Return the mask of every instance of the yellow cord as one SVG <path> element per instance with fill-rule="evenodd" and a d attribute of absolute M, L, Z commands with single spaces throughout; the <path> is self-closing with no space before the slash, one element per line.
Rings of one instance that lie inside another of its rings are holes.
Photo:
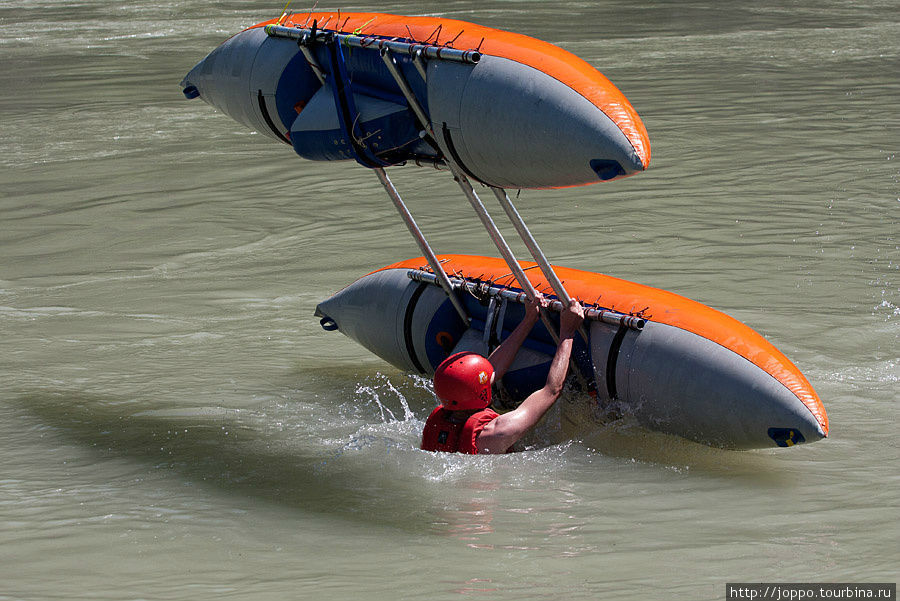
<path fill-rule="evenodd" d="M 352 35 L 359 35 L 363 29 L 373 21 L 375 20 L 375 16 L 368 21 L 357 28 L 353 30 Z"/>
<path fill-rule="evenodd" d="M 287 11 L 290 4 L 292 0 L 288 0 L 276 24 L 279 26 L 282 25 L 283 22 L 287 16 Z"/>

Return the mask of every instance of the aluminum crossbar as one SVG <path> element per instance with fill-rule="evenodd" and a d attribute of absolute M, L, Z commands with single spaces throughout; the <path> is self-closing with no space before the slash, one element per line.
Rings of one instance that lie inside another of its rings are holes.
<path fill-rule="evenodd" d="M 486 229 L 489 235 L 521 287 L 531 300 L 535 297 L 536 292 L 511 250 L 468 179 L 459 167 L 452 159 L 445 157 L 444 161 Z M 408 103 L 422 128 L 434 139 L 434 134 L 428 117 L 403 75 L 397 67 L 389 48 L 382 48 L 381 53 L 382 59 Z"/>
<path fill-rule="evenodd" d="M 538 264 L 545 277 L 559 298 L 568 305 L 571 299 L 563 284 L 555 273 L 524 221 L 503 189 L 491 186 L 491 188 L 513 225 L 534 259 Z"/>
<path fill-rule="evenodd" d="M 399 194 L 383 168 L 373 168 L 375 172 L 404 221 L 434 273 L 437 282 L 444 290 L 452 304 L 464 323 L 469 324 L 470 320 L 461 302 L 457 297 L 446 273 Z"/>
<path fill-rule="evenodd" d="M 478 215 L 491 238 L 521 286 L 532 299 L 535 295 L 535 291 L 496 225 L 488 213 L 462 169 L 448 156 L 443 159 L 449 167 L 454 177 Z M 491 187 L 526 246 L 538 264 L 557 296 L 568 305 L 570 298 L 562 283 L 553 271 L 543 253 L 522 219 L 504 191 L 499 188 Z M 413 111 L 422 128 L 434 139 L 434 134 L 428 117 L 403 76 L 395 64 L 389 48 L 383 48 L 381 52 L 382 59 Z"/>
<path fill-rule="evenodd" d="M 538 293 L 530 281 L 498 228 L 475 191 L 468 179 L 453 161 L 446 161 L 455 179 L 464 193 L 517 281 L 529 300 L 534 299 Z M 559 342 L 558 334 L 545 311 L 541 310 L 541 319 L 554 341 Z"/>
<path fill-rule="evenodd" d="M 517 292 L 503 287 L 490 285 L 485 283 L 478 283 L 454 276 L 449 280 L 453 290 L 466 290 L 476 295 L 485 294 L 492 297 L 496 296 L 512 302 L 523 304 L 528 300 L 525 292 Z M 616 312 L 608 309 L 592 307 L 585 307 L 585 320 L 601 321 L 613 325 L 623 325 L 631 329 L 638 330 L 643 329 L 647 321 L 646 319 Z M 411 280 L 437 285 L 441 285 L 434 274 L 420 270 L 409 270 L 407 275 Z M 567 307 L 560 300 L 554 300 L 549 303 L 548 309 L 557 312 L 562 312 Z"/>
<path fill-rule="evenodd" d="M 396 65 L 393 57 L 389 48 L 381 48 L 381 56 L 384 63 L 406 99 L 418 120 L 424 129 L 433 137 L 433 133 L 429 125 L 429 119 L 411 89 L 408 83 Z"/>
<path fill-rule="evenodd" d="M 312 52 L 306 45 L 300 45 L 300 49 L 321 86 L 325 84 L 326 77 L 326 73 L 319 64 Z"/>
<path fill-rule="evenodd" d="M 351 47 L 364 49 L 368 48 L 389 49 L 394 52 L 414 56 L 418 53 L 426 59 L 435 60 L 444 60 L 469 64 L 477 64 L 481 58 L 481 53 L 476 50 L 463 50 L 437 45 L 406 42 L 378 36 L 348 34 L 326 30 L 316 30 L 315 37 L 311 28 L 292 27 L 270 24 L 265 27 L 265 32 L 272 37 L 291 39 L 303 44 L 312 44 L 325 41 L 329 36 L 333 36 L 340 44 Z"/>
<path fill-rule="evenodd" d="M 449 162 L 450 169 L 455 179 L 478 216 L 489 235 L 521 287 L 525 292 L 529 300 L 535 298 L 536 290 L 526 275 L 500 231 L 491 217 L 468 179 L 454 163 Z"/>

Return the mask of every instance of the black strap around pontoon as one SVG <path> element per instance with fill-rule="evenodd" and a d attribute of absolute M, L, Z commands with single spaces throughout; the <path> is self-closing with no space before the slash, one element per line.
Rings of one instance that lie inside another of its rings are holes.
<path fill-rule="evenodd" d="M 345 62 L 341 44 L 331 35 L 325 42 L 329 64 L 331 86 L 342 132 L 346 136 L 355 159 L 360 164 L 368 168 L 384 167 L 391 165 L 375 155 L 365 144 L 361 144 L 359 140 L 364 140 L 368 134 L 363 130 L 360 121 L 360 115 L 353 97 L 353 93 Z"/>

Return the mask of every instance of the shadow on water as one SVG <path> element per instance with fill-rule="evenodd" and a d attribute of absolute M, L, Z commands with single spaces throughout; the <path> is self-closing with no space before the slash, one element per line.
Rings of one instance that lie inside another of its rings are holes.
<path fill-rule="evenodd" d="M 580 440 L 587 448 L 604 456 L 645 464 L 657 465 L 665 469 L 702 476 L 707 479 L 719 479 L 729 481 L 740 487 L 747 485 L 778 488 L 796 485 L 796 468 L 789 463 L 785 463 L 777 453 L 792 453 L 791 449 L 738 451 L 707 446 L 674 436 L 648 430 L 627 418 L 616 421 L 583 436 Z"/>
<path fill-rule="evenodd" d="M 172 470 L 185 480 L 229 494 L 237 494 L 276 504 L 396 527 L 415 528 L 415 524 L 428 519 L 431 501 L 424 487 L 417 489 L 415 480 L 405 480 L 389 468 L 377 470 L 366 461 L 342 460 L 340 452 L 326 447 L 314 448 L 300 436 L 280 428 L 271 417 L 257 412 L 216 407 L 147 409 L 148 404 L 66 391 L 25 394 L 18 399 L 23 409 L 44 426 L 53 428 L 59 436 L 104 458 L 117 458 L 143 462 L 157 470 Z"/>
<path fill-rule="evenodd" d="M 778 487 L 790 482 L 790 464 L 771 454 L 714 449 L 620 422 L 597 426 L 574 445 L 548 439 L 538 442 L 536 450 L 504 457 L 469 457 L 422 454 L 414 448 L 421 419 L 375 421 L 368 410 L 362 426 L 325 424 L 325 433 L 314 423 L 316 410 L 305 416 L 292 407 L 286 412 L 276 407 L 273 412 L 219 407 L 174 407 L 63 390 L 28 393 L 18 397 L 19 405 L 33 419 L 54 430 L 59 437 L 91 451 L 99 457 L 145 463 L 149 469 L 170 471 L 183 480 L 218 492 L 356 521 L 418 531 L 432 528 L 436 516 L 458 501 L 465 503 L 470 485 L 489 480 L 492 489 L 518 488 L 521 479 L 568 478 L 590 485 L 598 478 L 620 480 L 625 485 L 637 476 L 625 466 L 638 463 L 640 480 L 669 481 L 673 471 L 707 481 L 723 479 L 740 488 L 751 486 Z M 374 386 L 382 393 L 382 402 L 400 417 L 404 413 L 387 400 L 383 386 L 412 401 L 414 414 L 420 415 L 426 410 L 419 407 L 431 394 L 410 394 L 418 383 L 380 376 L 359 387 Z M 461 495 L 446 495 L 455 488 Z"/>

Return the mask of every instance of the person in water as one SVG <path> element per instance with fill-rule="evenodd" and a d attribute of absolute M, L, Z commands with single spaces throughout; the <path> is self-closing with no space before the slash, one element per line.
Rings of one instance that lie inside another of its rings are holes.
<path fill-rule="evenodd" d="M 492 383 L 505 374 L 547 302 L 543 297 L 539 296 L 526 306 L 526 317 L 505 340 L 486 358 L 474 352 L 461 352 L 451 355 L 438 366 L 434 378 L 434 390 L 442 403 L 431 413 L 425 424 L 421 448 L 428 451 L 460 452 L 470 454 L 496 454 L 509 452 L 512 446 L 539 421 L 560 396 L 568 371 L 574 335 L 584 320 L 584 309 L 575 299 L 560 315 L 559 342 L 544 387 L 532 393 L 514 410 L 501 415 L 490 409 Z"/>

